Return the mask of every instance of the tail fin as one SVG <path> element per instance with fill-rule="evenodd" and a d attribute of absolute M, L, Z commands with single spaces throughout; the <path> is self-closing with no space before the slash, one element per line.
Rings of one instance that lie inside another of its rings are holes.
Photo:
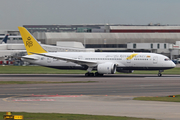
<path fill-rule="evenodd" d="M 34 53 L 47 53 L 41 46 L 37 41 L 26 29 L 27 28 L 22 27 L 18 27 L 19 30 L 23 40 L 25 47 L 27 51 L 27 54 L 30 55 Z"/>
<path fill-rule="evenodd" d="M 7 34 L 2 41 L 2 45 L 4 43 L 7 43 L 8 35 L 9 34 Z"/>

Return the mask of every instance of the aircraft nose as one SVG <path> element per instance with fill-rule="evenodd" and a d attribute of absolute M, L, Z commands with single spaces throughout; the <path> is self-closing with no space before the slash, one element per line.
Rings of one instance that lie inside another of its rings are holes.
<path fill-rule="evenodd" d="M 171 62 L 171 66 L 174 67 L 176 67 L 176 64 L 173 62 Z"/>

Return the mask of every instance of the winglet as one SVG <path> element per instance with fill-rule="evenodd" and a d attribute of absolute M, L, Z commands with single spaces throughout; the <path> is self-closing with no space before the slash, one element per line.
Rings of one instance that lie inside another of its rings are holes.
<path fill-rule="evenodd" d="M 4 43 L 7 43 L 8 35 L 9 34 L 7 34 L 2 41 L 2 45 Z"/>
<path fill-rule="evenodd" d="M 27 54 L 30 55 L 34 53 L 47 53 L 47 51 L 45 51 L 37 41 L 26 29 L 27 28 L 22 27 L 18 27 L 19 30 L 23 40 L 25 47 L 27 51 Z"/>

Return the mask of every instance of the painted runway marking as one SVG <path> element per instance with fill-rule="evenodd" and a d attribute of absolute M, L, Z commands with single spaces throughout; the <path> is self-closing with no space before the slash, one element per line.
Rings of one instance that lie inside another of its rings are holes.
<path fill-rule="evenodd" d="M 79 97 L 83 95 L 81 95 L 31 95 L 31 97 Z"/>
<path fill-rule="evenodd" d="M 11 100 L 14 101 L 56 101 L 53 99 L 14 99 L 16 100 Z"/>

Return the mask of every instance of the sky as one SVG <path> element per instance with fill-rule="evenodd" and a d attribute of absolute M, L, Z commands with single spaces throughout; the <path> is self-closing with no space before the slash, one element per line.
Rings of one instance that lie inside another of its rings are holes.
<path fill-rule="evenodd" d="M 0 30 L 18 30 L 18 26 L 29 25 L 60 25 L 83 24 L 123 24 L 142 25 L 146 25 L 150 23 L 155 23 L 153 24 L 159 23 L 163 25 L 169 24 L 170 25 L 180 25 L 180 0 L 0 0 Z"/>

